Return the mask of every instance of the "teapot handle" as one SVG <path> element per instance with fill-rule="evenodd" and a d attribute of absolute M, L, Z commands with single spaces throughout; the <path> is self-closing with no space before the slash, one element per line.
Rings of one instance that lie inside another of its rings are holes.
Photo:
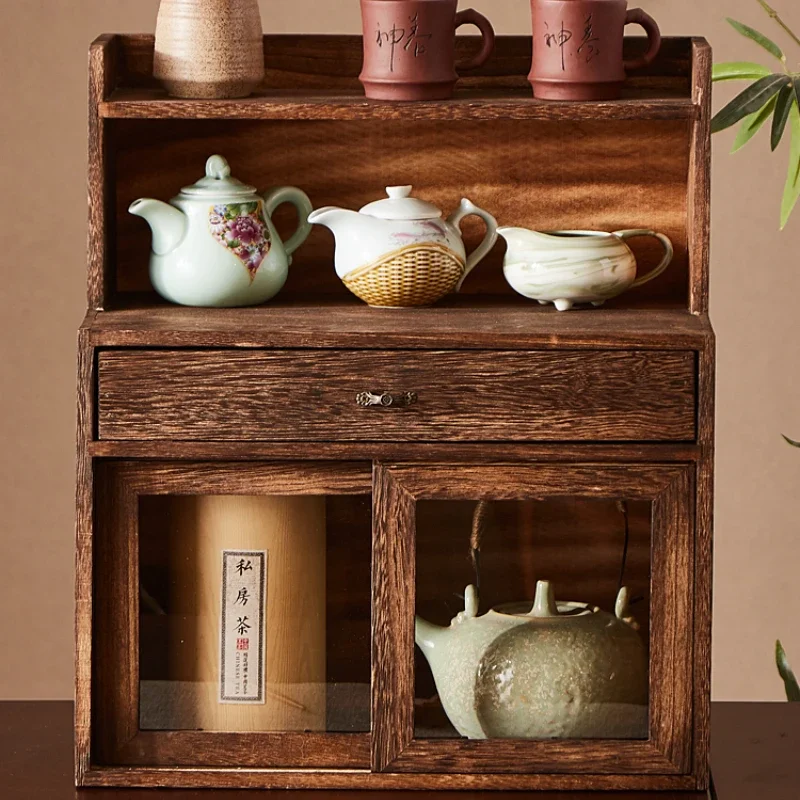
<path fill-rule="evenodd" d="M 470 273 L 488 254 L 497 241 L 498 235 L 497 231 L 498 225 L 497 220 L 489 213 L 473 204 L 466 198 L 461 201 L 460 207 L 447 219 L 449 224 L 458 229 L 462 220 L 469 216 L 477 216 L 485 221 L 487 232 L 481 244 L 467 257 L 464 273 L 455 290 L 459 292 L 464 281 Z"/>
<path fill-rule="evenodd" d="M 614 232 L 614 234 L 623 240 L 636 237 L 645 236 L 655 237 L 662 245 L 664 249 L 664 257 L 657 267 L 648 273 L 636 279 L 630 287 L 633 288 L 641 286 L 660 276 L 672 262 L 674 255 L 674 249 L 671 240 L 665 235 L 651 230 L 643 229 L 634 229 L 632 230 L 623 230 Z"/>
<path fill-rule="evenodd" d="M 264 197 L 266 212 L 271 219 L 275 210 L 284 203 L 291 203 L 298 211 L 298 226 L 295 232 L 283 245 L 291 264 L 291 255 L 306 241 L 312 229 L 312 224 L 307 220 L 313 209 L 312 203 L 306 194 L 298 188 L 292 187 L 278 187 L 269 191 Z"/>

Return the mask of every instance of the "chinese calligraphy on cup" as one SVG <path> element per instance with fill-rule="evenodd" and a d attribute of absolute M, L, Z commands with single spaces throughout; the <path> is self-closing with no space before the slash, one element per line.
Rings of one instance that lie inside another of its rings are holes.
<path fill-rule="evenodd" d="M 455 33 L 460 25 L 473 24 L 480 29 L 483 39 L 480 53 L 459 66 L 459 70 L 481 66 L 490 57 L 494 44 L 494 32 L 488 20 L 473 10 L 457 12 L 457 0 L 361 0 L 364 37 L 364 65 L 360 78 L 368 98 L 382 100 L 414 101 L 447 99 L 452 96 L 458 76 L 456 72 Z"/>
<path fill-rule="evenodd" d="M 620 97 L 627 71 L 647 66 L 656 58 L 662 42 L 656 22 L 640 9 L 628 11 L 626 0 L 531 0 L 533 21 L 533 61 L 529 78 L 537 98 L 552 100 L 606 100 Z M 625 60 L 623 55 L 624 29 L 627 24 L 640 24 L 648 34 L 648 48 L 645 54 L 637 58 Z"/>

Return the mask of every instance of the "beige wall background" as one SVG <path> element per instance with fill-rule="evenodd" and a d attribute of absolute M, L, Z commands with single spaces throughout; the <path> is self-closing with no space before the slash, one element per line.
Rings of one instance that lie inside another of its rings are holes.
<path fill-rule="evenodd" d="M 84 313 L 86 129 L 86 51 L 92 38 L 102 32 L 153 31 L 159 0 L 0 0 L 3 23 L 0 27 L 0 214 L 3 244 L 0 277 L 0 698 L 69 698 L 72 694 L 73 530 L 75 333 Z M 795 302 L 800 294 L 800 212 L 783 235 L 776 230 L 787 155 L 785 146 L 772 155 L 765 134 L 734 158 L 727 154 L 733 135 L 715 139 L 712 310 L 719 340 L 715 600 L 714 693 L 716 700 L 781 700 L 781 688 L 772 663 L 774 641 L 779 635 L 800 667 L 800 531 L 800 453 L 781 442 L 781 431 L 800 437 L 800 344 Z M 752 0 L 641 0 L 641 5 L 658 19 L 667 34 L 705 34 L 715 47 L 717 60 L 762 58 L 757 46 L 744 43 L 723 21 L 728 14 L 782 37 Z M 265 30 L 275 32 L 359 32 L 357 0 L 261 0 Z M 490 16 L 501 33 L 525 33 L 530 29 L 527 0 L 474 0 L 472 5 Z M 794 0 L 774 0 L 799 30 L 800 10 Z M 730 96 L 733 87 L 721 87 L 717 101 Z M 799 63 L 800 50 L 787 49 Z"/>

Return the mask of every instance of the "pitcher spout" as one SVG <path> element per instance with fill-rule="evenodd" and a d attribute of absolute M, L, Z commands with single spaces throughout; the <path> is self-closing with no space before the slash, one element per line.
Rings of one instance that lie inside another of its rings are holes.
<path fill-rule="evenodd" d="M 157 255 L 164 255 L 175 249 L 183 239 L 186 232 L 187 222 L 185 214 L 174 206 L 151 198 L 145 198 L 134 201 L 129 208 L 129 213 L 143 218 L 149 224 L 152 231 L 152 250 Z"/>
<path fill-rule="evenodd" d="M 498 234 L 505 239 L 510 247 L 530 246 L 540 242 L 547 242 L 550 238 L 547 234 L 520 227 L 499 227 Z"/>
<path fill-rule="evenodd" d="M 330 206 L 315 210 L 309 215 L 308 219 L 309 223 L 321 225 L 330 229 L 336 234 L 341 225 L 358 221 L 363 218 L 359 213 L 351 210 Z"/>

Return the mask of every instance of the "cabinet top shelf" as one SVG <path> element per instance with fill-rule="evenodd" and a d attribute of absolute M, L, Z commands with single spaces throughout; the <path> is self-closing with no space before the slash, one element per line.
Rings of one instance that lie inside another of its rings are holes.
<path fill-rule="evenodd" d="M 260 93 L 241 100 L 182 100 L 170 98 L 160 89 L 119 89 L 99 106 L 100 117 L 108 118 L 169 119 L 330 120 L 393 119 L 414 120 L 427 119 L 440 121 L 510 119 L 520 120 L 573 121 L 610 119 L 623 120 L 695 119 L 700 111 L 690 98 L 678 94 L 654 96 L 653 90 L 634 90 L 621 100 L 583 103 L 535 101 L 527 87 L 507 87 L 486 90 L 476 87 L 458 91 L 452 100 L 436 102 L 398 103 L 369 101 L 360 93 L 332 92 L 328 93 L 279 91 Z"/>
<path fill-rule="evenodd" d="M 666 38 L 660 56 L 652 66 L 631 76 L 621 100 L 590 102 L 547 102 L 534 100 L 526 78 L 531 58 L 530 36 L 499 36 L 495 54 L 485 67 L 465 74 L 452 101 L 403 103 L 368 101 L 357 78 L 361 68 L 361 38 L 356 36 L 265 36 L 265 82 L 252 97 L 236 100 L 182 100 L 169 97 L 152 76 L 154 39 L 147 35 L 106 35 L 95 41 L 92 51 L 94 94 L 99 117 L 116 119 L 385 120 L 438 120 L 443 121 L 508 119 L 553 121 L 566 120 L 694 120 L 702 111 L 692 89 L 692 76 L 698 50 L 708 47 L 702 39 Z M 457 58 L 462 61 L 477 45 L 474 37 L 458 37 Z M 645 39 L 626 39 L 626 53 L 632 55 L 642 50 Z"/>

